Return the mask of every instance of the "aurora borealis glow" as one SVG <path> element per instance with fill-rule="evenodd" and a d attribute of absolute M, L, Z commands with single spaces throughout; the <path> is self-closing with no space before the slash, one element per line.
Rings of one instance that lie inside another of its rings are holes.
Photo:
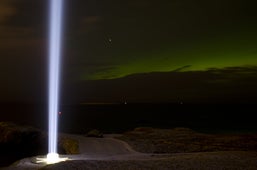
<path fill-rule="evenodd" d="M 74 49 L 74 57 L 78 59 L 72 68 L 77 77 L 82 80 L 94 79 L 111 79 L 123 77 L 131 74 L 157 72 L 170 72 L 186 66 L 186 68 L 179 71 L 189 71 L 206 70 L 210 68 L 222 68 L 236 66 L 244 67 L 244 66 L 257 64 L 256 54 L 257 34 L 256 30 L 257 26 L 255 22 L 256 14 L 253 8 L 255 1 L 225 1 L 205 2 L 201 0 L 193 1 L 184 0 L 180 1 L 164 1 L 156 2 L 143 0 L 138 3 L 132 2 L 128 2 L 120 3 L 115 1 L 111 4 L 103 3 L 101 7 L 103 15 L 97 16 L 89 16 L 84 18 L 83 22 L 80 27 L 86 29 L 78 34 L 73 34 L 76 40 L 71 41 Z M 91 30 L 85 27 L 90 26 Z M 107 40 L 111 38 L 111 43 Z"/>
<path fill-rule="evenodd" d="M 206 42 L 197 42 L 197 44 L 190 44 L 189 46 L 177 47 L 176 48 L 172 47 L 160 51 L 152 52 L 146 52 L 143 54 L 136 54 L 137 57 L 132 60 L 124 62 L 120 62 L 119 64 L 112 68 L 106 69 L 103 71 L 97 71 L 93 74 L 89 74 L 85 73 L 82 75 L 82 79 L 111 79 L 118 78 L 126 76 L 133 74 L 141 73 L 162 72 L 183 71 L 202 71 L 215 68 L 220 69 L 228 67 L 238 67 L 257 66 L 257 36 L 249 37 L 251 36 L 245 37 L 235 37 L 237 38 L 228 37 L 231 39 L 226 39 L 227 37 L 220 39 L 214 38 L 212 43 L 210 39 Z M 125 56 L 125 58 L 130 58 L 129 56 Z M 130 54 L 131 56 L 134 54 Z"/>
<path fill-rule="evenodd" d="M 180 94 L 189 94 L 190 101 L 202 94 L 208 96 L 206 91 L 198 94 L 186 92 L 191 91 L 197 91 L 202 88 L 193 85 L 192 75 L 209 81 L 199 85 L 205 85 L 210 82 L 216 82 L 208 86 L 218 92 L 212 95 L 221 94 L 225 91 L 225 84 L 217 85 L 217 82 L 229 82 L 226 86 L 232 86 L 236 83 L 225 73 L 232 68 L 237 74 L 239 70 L 243 70 L 244 74 L 240 74 L 240 89 L 252 89 L 257 80 L 247 79 L 253 75 L 248 76 L 246 70 L 257 67 L 257 21 L 256 1 L 250 0 L 238 0 L 234 1 L 228 0 L 207 1 L 201 0 L 192 1 L 188 0 L 162 0 L 158 1 L 148 0 L 133 1 L 129 0 L 120 1 L 114 0 L 104 2 L 99 0 L 91 1 L 75 0 L 67 2 L 68 9 L 65 15 L 67 26 L 65 31 L 67 35 L 63 40 L 63 68 L 68 68 L 63 70 L 61 91 L 65 91 L 65 96 L 61 96 L 61 100 L 69 99 L 74 102 L 95 101 L 101 101 L 102 97 L 111 101 L 119 101 L 126 97 L 126 89 L 133 92 L 132 83 L 136 88 L 137 80 L 127 81 L 131 77 L 139 75 L 141 82 L 153 74 L 157 74 L 161 77 L 168 74 L 186 75 L 188 81 L 184 81 L 190 85 L 182 90 L 177 88 L 181 85 L 174 76 L 163 77 L 168 84 L 178 84 L 175 88 L 167 89 L 161 87 L 155 92 L 159 94 L 155 101 L 164 101 L 168 98 L 182 98 Z M 45 53 L 47 46 L 45 31 L 47 24 L 45 16 L 47 6 L 41 1 L 36 2 L 32 0 L 22 1 L 15 0 L 11 1 L 4 0 L 0 2 L 1 8 L 5 9 L 0 15 L 0 33 L 3 32 L 0 42 L 0 54 L 5 57 L 1 58 L 1 79 L 6 81 L 1 86 L 2 92 L 2 100 L 24 100 L 24 95 L 27 101 L 41 100 L 45 102 L 45 80 L 41 77 L 46 77 L 46 62 Z M 143 101 L 149 98 L 141 96 L 145 94 L 135 93 L 130 98 L 134 101 Z M 220 77 L 228 79 L 221 81 L 211 74 L 209 70 L 219 70 Z M 164 93 L 162 89 L 180 92 L 175 94 Z M 229 93 L 239 97 L 238 91 L 234 90 Z M 122 90 L 114 89 L 120 87 L 116 83 L 121 81 Z M 248 91 L 243 95 L 248 96 L 256 91 Z"/>

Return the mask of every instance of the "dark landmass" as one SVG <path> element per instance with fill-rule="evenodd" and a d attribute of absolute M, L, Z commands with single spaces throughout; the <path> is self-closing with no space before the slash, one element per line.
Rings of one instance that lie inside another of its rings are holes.
<path fill-rule="evenodd" d="M 109 102 L 124 102 L 126 101 L 130 103 L 137 102 L 160 103 L 165 102 L 180 103 L 181 101 L 185 103 L 208 103 L 206 104 L 215 103 L 257 103 L 257 92 L 255 87 L 257 86 L 257 66 L 243 66 L 241 67 L 211 68 L 200 71 L 182 71 L 176 70 L 168 72 L 154 72 L 130 74 L 124 77 L 113 79 L 106 78 L 106 79 L 82 81 L 75 85 L 64 84 L 65 92 L 62 100 L 66 102 L 77 101 L 79 102 L 84 101 L 95 101 L 100 102 L 104 101 Z M 180 69 L 185 69 L 182 66 Z"/>
<path fill-rule="evenodd" d="M 145 127 L 164 128 L 187 127 L 199 132 L 212 133 L 240 133 L 257 132 L 256 120 L 257 106 L 256 104 L 238 104 L 234 103 L 226 104 L 219 103 L 215 104 L 203 104 L 181 103 L 181 99 L 178 103 L 126 103 L 128 104 L 122 103 L 112 105 L 108 104 L 104 104 L 94 105 L 90 104 L 76 105 L 61 105 L 60 110 L 62 114 L 59 117 L 59 132 L 82 134 L 86 133 L 90 129 L 97 129 L 105 133 L 122 133 L 125 131 L 132 130 L 136 127 Z M 21 125 L 29 125 L 47 131 L 48 114 L 47 113 L 47 105 L 39 104 L 28 104 L 11 103 L 7 104 L 0 104 L 0 111 L 1 121 L 5 121 L 14 122 Z"/>

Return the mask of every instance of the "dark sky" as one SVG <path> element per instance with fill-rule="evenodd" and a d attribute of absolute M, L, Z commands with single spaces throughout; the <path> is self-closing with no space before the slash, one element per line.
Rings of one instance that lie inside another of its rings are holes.
<path fill-rule="evenodd" d="M 61 98 L 62 103 L 99 102 L 121 102 L 125 101 L 134 102 L 222 102 L 257 103 L 257 12 L 256 8 L 257 4 L 256 0 L 215 0 L 211 1 L 201 0 L 85 0 L 65 0 L 64 30 L 63 34 Z M 46 102 L 47 98 L 48 40 L 48 5 L 46 0 L 0 0 L 0 102 Z"/>

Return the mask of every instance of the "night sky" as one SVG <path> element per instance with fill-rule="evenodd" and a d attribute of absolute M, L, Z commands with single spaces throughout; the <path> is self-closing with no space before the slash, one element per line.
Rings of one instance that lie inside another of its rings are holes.
<path fill-rule="evenodd" d="M 257 103 L 257 2 L 253 0 L 215 0 L 211 1 L 201 0 L 101 0 L 66 0 L 63 38 L 62 63 L 61 103 L 128 102 L 184 102 L 199 103 L 208 102 L 215 103 L 219 102 L 232 103 Z M 0 0 L 0 102 L 20 102 L 43 103 L 47 101 L 48 37 L 48 5 L 46 0 Z"/>

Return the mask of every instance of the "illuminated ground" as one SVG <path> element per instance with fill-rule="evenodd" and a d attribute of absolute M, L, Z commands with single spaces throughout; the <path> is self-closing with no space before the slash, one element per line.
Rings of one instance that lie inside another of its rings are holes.
<path fill-rule="evenodd" d="M 132 169 L 191 169 L 228 169 L 257 169 L 257 152 L 249 151 L 226 151 L 204 152 L 184 153 L 162 154 L 145 154 L 134 151 L 127 143 L 113 138 L 113 136 L 107 136 L 104 138 L 88 138 L 76 135 L 67 135 L 70 137 L 78 140 L 80 145 L 80 155 L 64 155 L 70 158 L 70 161 L 60 163 L 46 166 L 41 164 L 35 164 L 30 161 L 36 158 L 27 158 L 20 161 L 5 169 L 24 169 L 28 170 L 41 169 L 90 169 L 123 169 L 121 170 Z"/>

